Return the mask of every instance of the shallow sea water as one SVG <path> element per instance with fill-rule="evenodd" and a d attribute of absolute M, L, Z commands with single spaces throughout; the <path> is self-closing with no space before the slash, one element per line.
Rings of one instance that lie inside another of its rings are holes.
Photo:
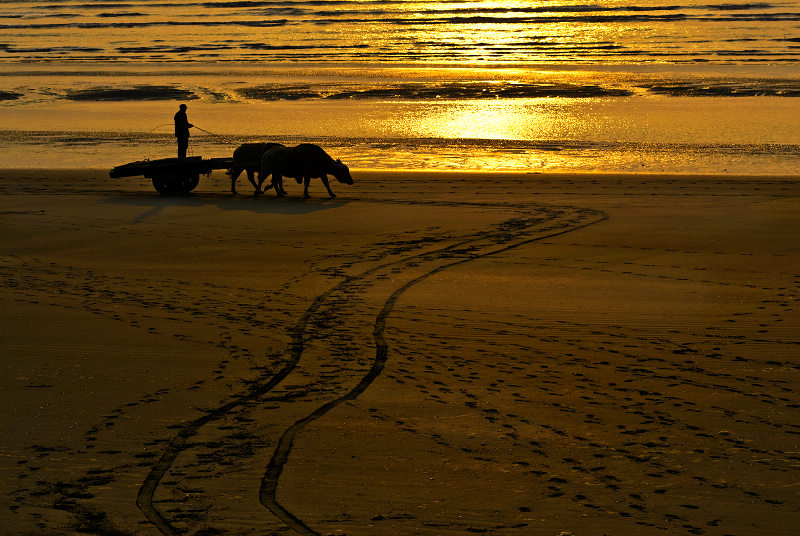
<path fill-rule="evenodd" d="M 315 142 L 354 168 L 395 169 L 640 172 L 758 174 L 794 174 L 800 166 L 800 98 L 772 96 L 700 96 L 656 94 L 646 86 L 670 80 L 693 80 L 691 72 L 670 69 L 650 72 L 528 69 L 489 70 L 394 68 L 391 72 L 355 67 L 292 67 L 255 71 L 206 66 L 202 72 L 146 67 L 109 73 L 82 65 L 83 72 L 52 72 L 50 65 L 33 74 L 5 71 L 8 85 L 22 96 L 0 104 L 4 124 L 0 136 L 0 167 L 108 167 L 131 161 L 173 156 L 175 145 L 170 122 L 179 102 L 187 102 L 193 128 L 190 155 L 229 156 L 240 143 L 257 140 L 285 143 Z M 500 87 L 523 87 L 534 96 L 479 98 L 456 95 L 477 86 L 500 92 Z M 321 93 L 370 92 L 395 88 L 397 96 L 328 98 Z M 764 77 L 744 79 L 740 68 L 732 68 L 721 80 L 737 80 L 737 87 L 764 83 Z M 445 89 L 438 97 L 419 98 L 409 94 L 435 85 Z M 291 99 L 285 94 L 302 88 L 317 94 Z M 785 79 L 773 75 L 766 80 Z"/>
<path fill-rule="evenodd" d="M 363 63 L 488 64 L 551 64 L 747 62 L 798 62 L 796 31 L 800 13 L 797 0 L 772 0 L 768 2 L 696 0 L 655 0 L 620 2 L 588 2 L 584 0 L 552 0 L 536 2 L 513 0 L 430 1 L 412 0 L 267 0 L 135 0 L 92 2 L 73 0 L 8 0 L 0 4 L 0 49 L 7 61 L 70 61 L 172 63 L 206 61 Z"/>
<path fill-rule="evenodd" d="M 190 121 L 195 124 L 190 153 L 205 156 L 228 156 L 239 143 L 256 140 L 318 143 L 355 168 L 764 174 L 796 174 L 800 164 L 800 1 L 708 3 L 691 0 L 608 4 L 566 0 L 535 4 L 527 2 L 317 1 L 251 1 L 133 0 L 97 3 L 33 0 L 0 4 L 0 167 L 106 167 L 134 160 L 172 156 L 175 149 L 170 124 L 179 103 L 188 102 Z"/>

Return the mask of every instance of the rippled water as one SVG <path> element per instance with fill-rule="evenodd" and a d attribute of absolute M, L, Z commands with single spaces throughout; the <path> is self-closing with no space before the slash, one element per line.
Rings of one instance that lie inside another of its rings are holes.
<path fill-rule="evenodd" d="M 755 2 L 671 1 L 594 2 L 558 0 L 543 2 L 501 1 L 443 2 L 393 1 L 272 1 L 108 0 L 90 3 L 67 0 L 0 2 L 0 167 L 105 166 L 138 158 L 173 156 L 168 124 L 179 102 L 189 102 L 194 154 L 225 157 L 240 142 L 256 139 L 317 142 L 348 158 L 354 167 L 746 173 L 793 174 L 800 158 L 800 1 Z"/>
<path fill-rule="evenodd" d="M 300 1 L 260 1 L 128 0 L 92 2 L 65 0 L 5 2 L 0 6 L 0 28 L 6 40 L 1 49 L 8 60 L 57 59 L 103 61 L 245 61 L 402 62 L 511 63 L 515 64 L 577 62 L 685 62 L 729 60 L 798 61 L 800 54 L 797 26 L 800 21 L 800 8 L 796 1 L 736 2 L 653 0 L 622 2 L 588 2 L 584 0 L 516 1 L 348 1 L 330 0 Z"/>

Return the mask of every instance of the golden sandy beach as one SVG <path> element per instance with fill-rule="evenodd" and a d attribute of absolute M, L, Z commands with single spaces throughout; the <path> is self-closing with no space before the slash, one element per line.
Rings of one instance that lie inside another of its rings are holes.
<path fill-rule="evenodd" d="M 328 199 L 320 182 L 311 183 L 312 200 L 303 200 L 295 182 L 287 183 L 290 198 L 252 197 L 244 180 L 233 198 L 226 175 L 217 171 L 187 197 L 160 197 L 145 178 L 109 179 L 107 170 L 5 170 L 0 173 L 0 345 L 1 355 L 0 525 L 4 534 L 198 535 L 333 534 L 364 535 L 793 535 L 800 524 L 799 320 L 800 268 L 800 177 L 491 174 L 353 171 L 354 186 L 331 183 L 339 198 Z"/>

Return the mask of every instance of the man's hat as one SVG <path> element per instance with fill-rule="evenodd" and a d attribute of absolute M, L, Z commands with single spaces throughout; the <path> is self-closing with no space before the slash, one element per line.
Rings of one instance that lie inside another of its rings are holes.
<path fill-rule="evenodd" d="M 187 107 L 187 105 L 185 104 L 181 104 L 180 107 L 182 109 L 186 109 Z"/>

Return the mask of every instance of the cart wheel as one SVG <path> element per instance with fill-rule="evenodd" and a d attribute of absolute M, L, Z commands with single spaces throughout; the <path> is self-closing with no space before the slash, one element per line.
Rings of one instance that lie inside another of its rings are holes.
<path fill-rule="evenodd" d="M 180 195 L 187 194 L 196 188 L 199 182 L 199 174 L 186 174 L 180 175 L 173 173 L 163 173 L 153 177 L 152 182 L 155 189 L 162 195 Z"/>
<path fill-rule="evenodd" d="M 187 175 L 180 178 L 178 188 L 180 194 L 187 194 L 194 190 L 197 186 L 199 182 L 199 174 L 195 174 L 191 175 Z"/>
<path fill-rule="evenodd" d="M 171 195 L 177 192 L 174 186 L 174 177 L 170 174 L 160 174 L 152 177 L 152 183 L 156 191 L 163 195 Z"/>

